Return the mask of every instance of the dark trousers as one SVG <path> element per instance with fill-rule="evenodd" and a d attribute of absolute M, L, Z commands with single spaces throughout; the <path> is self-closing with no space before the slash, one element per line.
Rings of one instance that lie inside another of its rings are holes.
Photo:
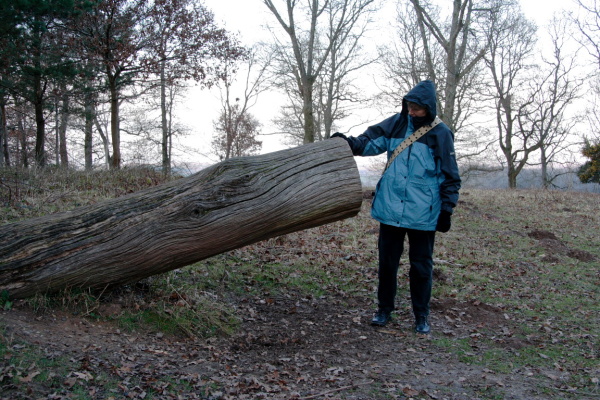
<path fill-rule="evenodd" d="M 433 272 L 433 251 L 435 235 L 435 231 L 421 231 L 402 228 L 381 224 L 378 244 L 379 250 L 379 275 L 378 296 L 379 308 L 390 312 L 396 307 L 394 302 L 397 289 L 397 277 L 400 258 L 404 249 L 404 239 L 408 234 L 410 268 L 409 272 L 410 284 L 410 292 L 414 316 L 429 316 L 429 304 L 431 296 Z"/>

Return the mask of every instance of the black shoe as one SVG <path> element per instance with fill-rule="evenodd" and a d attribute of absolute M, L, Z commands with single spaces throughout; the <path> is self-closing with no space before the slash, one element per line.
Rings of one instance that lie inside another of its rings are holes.
<path fill-rule="evenodd" d="M 373 317 L 371 324 L 373 326 L 378 326 L 382 327 L 386 325 L 391 319 L 391 312 L 382 310 L 378 310 Z"/>
<path fill-rule="evenodd" d="M 419 334 L 429 334 L 430 332 L 430 326 L 428 322 L 428 317 L 426 316 L 418 316 L 416 317 L 415 328 L 415 332 Z"/>

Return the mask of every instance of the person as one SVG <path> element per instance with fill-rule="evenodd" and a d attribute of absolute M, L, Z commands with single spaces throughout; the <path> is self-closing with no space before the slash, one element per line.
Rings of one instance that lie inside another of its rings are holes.
<path fill-rule="evenodd" d="M 458 200 L 461 181 L 455 156 L 453 132 L 442 121 L 399 154 L 392 162 L 382 175 L 376 187 L 371 210 L 372 217 L 380 223 L 378 243 L 379 254 L 378 287 L 377 291 L 378 309 L 371 322 L 373 326 L 385 326 L 390 320 L 394 307 L 400 258 L 404 250 L 404 239 L 408 235 L 410 268 L 409 273 L 411 302 L 415 321 L 414 330 L 420 334 L 430 334 L 429 314 L 433 275 L 433 251 L 436 231 L 447 232 L 451 226 L 451 216 Z M 437 114 L 436 90 L 433 81 L 427 80 L 420 82 L 404 96 L 400 112 L 367 129 L 364 133 L 357 137 L 336 133 L 332 137 L 339 137 L 347 141 L 354 155 L 361 156 L 379 155 L 386 151 L 389 158 L 396 147 L 406 138 L 422 126 L 431 125 Z"/>

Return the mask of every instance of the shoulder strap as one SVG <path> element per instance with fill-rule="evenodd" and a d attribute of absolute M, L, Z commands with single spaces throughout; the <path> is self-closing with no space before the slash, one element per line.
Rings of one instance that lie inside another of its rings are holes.
<path fill-rule="evenodd" d="M 403 151 L 416 141 L 423 136 L 430 130 L 437 125 L 442 122 L 440 118 L 436 116 L 433 122 L 429 125 L 423 126 L 413 133 L 407 138 L 399 144 L 389 158 L 385 167 L 384 172 L 392 163 L 397 156 Z"/>

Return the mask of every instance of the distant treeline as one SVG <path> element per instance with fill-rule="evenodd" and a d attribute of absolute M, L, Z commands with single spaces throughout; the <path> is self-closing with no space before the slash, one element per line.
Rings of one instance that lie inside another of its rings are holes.
<path fill-rule="evenodd" d="M 462 188 L 501 189 L 507 189 L 508 185 L 506 177 L 507 172 L 502 170 L 476 173 L 472 172 L 467 176 L 463 176 Z M 600 193 L 600 184 L 594 183 L 581 183 L 575 171 L 565 170 L 554 171 L 555 177 L 550 188 L 554 190 L 565 190 L 596 193 Z M 537 168 L 525 169 L 518 175 L 517 188 L 526 189 L 542 189 L 541 176 L 541 170 Z M 364 168 L 359 170 L 363 187 L 374 188 L 379 180 L 381 172 Z"/>

